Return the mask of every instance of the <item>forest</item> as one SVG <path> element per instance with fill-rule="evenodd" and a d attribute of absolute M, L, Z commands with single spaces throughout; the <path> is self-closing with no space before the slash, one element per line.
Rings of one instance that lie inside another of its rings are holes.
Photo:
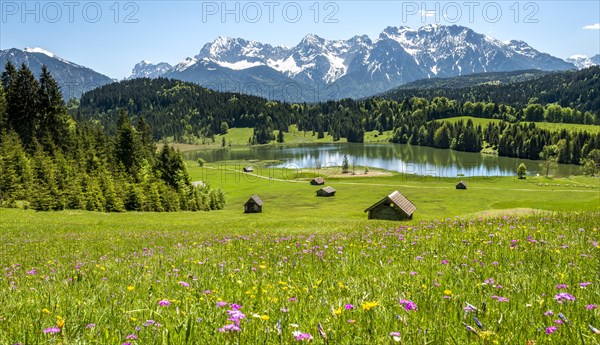
<path fill-rule="evenodd" d="M 548 74 L 526 82 L 518 82 L 505 86 L 482 86 L 446 90 L 453 98 L 442 96 L 426 98 L 444 89 L 425 89 L 422 94 L 413 90 L 396 100 L 377 97 L 359 100 L 347 99 L 316 103 L 289 104 L 241 94 L 216 92 L 191 83 L 165 79 L 136 79 L 110 84 L 84 94 L 80 102 L 69 102 L 69 111 L 78 122 L 90 122 L 100 125 L 111 133 L 115 132 L 119 113 L 125 111 L 135 119 L 144 118 L 153 129 L 153 139 L 187 143 L 206 143 L 229 128 L 254 127 L 254 135 L 248 139 L 248 144 L 265 144 L 275 140 L 275 131 L 286 132 L 291 124 L 296 124 L 299 130 L 314 133 L 321 139 L 327 132 L 335 141 L 345 138 L 350 142 L 364 142 L 364 131 L 393 131 L 392 142 L 476 152 L 487 146 L 502 156 L 547 160 L 561 163 L 584 164 L 591 159 L 598 164 L 596 150 L 600 149 L 599 135 L 586 132 L 554 131 L 539 128 L 532 122 L 587 124 L 600 125 L 597 91 L 600 87 L 600 67 L 580 71 Z M 439 120 L 458 116 L 465 116 L 502 120 L 497 123 L 490 123 L 483 128 L 470 122 L 448 123 Z M 494 95 L 492 102 L 485 92 Z"/>
<path fill-rule="evenodd" d="M 58 86 L 45 66 L 38 80 L 24 64 L 18 69 L 9 62 L 1 77 L 0 100 L 0 200 L 5 207 L 21 207 L 44 211 L 49 210 L 76 209 L 111 212 L 128 211 L 145 211 L 212 210 L 224 208 L 225 200 L 222 190 L 206 186 L 196 187 L 191 182 L 181 153 L 166 145 L 157 150 L 150 125 L 141 115 L 133 123 L 126 110 L 120 109 L 115 120 L 113 132 L 109 133 L 102 127 L 91 122 L 77 122 L 70 116 Z"/>

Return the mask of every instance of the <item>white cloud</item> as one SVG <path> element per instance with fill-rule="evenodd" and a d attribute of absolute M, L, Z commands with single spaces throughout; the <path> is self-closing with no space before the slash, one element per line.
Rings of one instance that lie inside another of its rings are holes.
<path fill-rule="evenodd" d="M 600 30 L 600 23 L 594 23 L 596 24 L 585 25 L 583 28 L 583 29 L 590 30 Z"/>

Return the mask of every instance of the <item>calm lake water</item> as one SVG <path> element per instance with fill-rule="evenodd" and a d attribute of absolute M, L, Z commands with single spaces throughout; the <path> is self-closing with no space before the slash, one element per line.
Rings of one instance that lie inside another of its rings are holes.
<path fill-rule="evenodd" d="M 481 154 L 408 145 L 384 143 L 380 144 L 337 143 L 327 144 L 310 144 L 283 146 L 264 146 L 232 149 L 228 148 L 187 152 L 186 158 L 195 160 L 200 157 L 209 162 L 229 160 L 276 160 L 284 163 L 275 166 L 295 169 L 334 166 L 341 166 L 344 154 L 348 156 L 349 163 L 356 166 L 356 172 L 362 172 L 366 166 L 379 168 L 412 174 L 427 175 L 442 177 L 471 176 L 514 176 L 518 165 L 525 162 L 528 174 L 545 174 L 543 162 Z M 556 176 L 569 176 L 580 172 L 580 167 L 575 165 L 554 164 L 550 170 L 550 174 Z"/>

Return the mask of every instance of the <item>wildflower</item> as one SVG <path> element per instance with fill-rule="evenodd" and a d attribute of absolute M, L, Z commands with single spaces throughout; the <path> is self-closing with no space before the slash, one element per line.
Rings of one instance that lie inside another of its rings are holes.
<path fill-rule="evenodd" d="M 572 295 L 571 294 L 562 292 L 554 296 L 555 300 L 559 303 L 561 303 L 564 301 L 574 301 L 575 299 L 576 298 Z"/>
<path fill-rule="evenodd" d="M 43 330 L 43 333 L 48 334 L 55 334 L 60 332 L 60 328 L 58 327 L 51 327 Z"/>
<path fill-rule="evenodd" d="M 467 312 L 474 311 L 478 311 L 478 309 L 474 306 L 471 304 L 467 302 L 464 303 L 466 303 L 466 307 L 462 308 Z M 485 308 L 485 302 L 484 304 L 484 310 Z"/>
<path fill-rule="evenodd" d="M 400 332 L 390 332 L 390 335 L 395 342 L 399 342 L 401 340 L 400 335 L 401 335 Z"/>
<path fill-rule="evenodd" d="M 276 330 L 278 335 L 281 335 L 282 333 L 281 323 L 281 319 L 279 319 L 276 324 L 275 327 Z"/>
<path fill-rule="evenodd" d="M 137 335 L 135 334 L 130 334 L 126 336 L 125 339 L 129 340 L 133 339 L 133 340 L 137 339 Z"/>
<path fill-rule="evenodd" d="M 267 315 L 262 315 L 260 316 L 261 320 L 266 321 L 267 321 L 271 318 Z"/>
<path fill-rule="evenodd" d="M 132 291 L 136 288 L 133 286 L 128 286 L 127 289 L 128 291 Z"/>
<path fill-rule="evenodd" d="M 447 289 L 446 290 L 445 289 L 443 293 L 445 293 L 443 294 L 448 296 L 452 295 L 452 290 Z"/>
<path fill-rule="evenodd" d="M 32 269 L 25 272 L 29 275 L 34 275 L 38 272 L 34 269 Z"/>
<path fill-rule="evenodd" d="M 600 330 L 597 329 L 590 324 L 589 327 L 592 332 L 596 334 L 600 334 Z"/>
<path fill-rule="evenodd" d="M 347 304 L 343 307 L 347 310 L 351 310 L 354 309 L 354 305 L 352 304 Z"/>
<path fill-rule="evenodd" d="M 220 308 L 223 307 L 227 305 L 227 302 L 219 301 L 216 304 L 216 306 Z"/>
<path fill-rule="evenodd" d="M 403 299 L 399 301 L 399 304 L 403 305 L 404 307 L 407 311 L 416 310 L 418 309 L 416 303 L 415 303 L 412 301 Z"/>
<path fill-rule="evenodd" d="M 349 320 L 348 318 L 347 323 L 353 324 L 356 323 L 356 320 L 350 319 Z"/>
<path fill-rule="evenodd" d="M 294 331 L 296 332 L 293 332 L 294 337 L 299 341 L 303 341 L 305 340 L 309 341 L 313 339 L 312 335 L 309 333 L 303 333 L 299 331 Z"/>
<path fill-rule="evenodd" d="M 190 285 L 190 284 L 184 281 L 179 281 L 178 284 L 184 287 L 189 287 Z"/>
<path fill-rule="evenodd" d="M 42 311 L 43 313 L 50 314 L 51 313 L 47 308 L 43 308 Z"/>
<path fill-rule="evenodd" d="M 325 340 L 327 340 L 327 335 L 321 323 L 319 321 L 318 326 L 318 331 L 321 337 Z"/>
<path fill-rule="evenodd" d="M 96 327 L 96 324 L 94 323 L 89 323 L 91 324 L 87 324 L 85 327 L 86 329 L 90 329 Z"/>
<path fill-rule="evenodd" d="M 586 288 L 587 286 L 592 284 L 592 282 L 582 282 L 580 283 L 579 284 L 580 288 Z"/>
<path fill-rule="evenodd" d="M 597 309 L 598 307 L 598 305 L 594 304 L 588 304 L 587 306 L 586 304 L 586 309 L 589 310 Z"/>
<path fill-rule="evenodd" d="M 337 316 L 341 315 L 342 311 L 342 307 L 340 307 L 333 310 L 334 315 L 338 315 Z"/>
<path fill-rule="evenodd" d="M 467 331 L 477 334 L 477 330 L 471 326 L 463 322 L 462 321 L 462 325 L 465 327 Z"/>
<path fill-rule="evenodd" d="M 169 300 L 165 299 L 164 299 L 158 302 L 159 307 L 160 306 L 164 306 L 162 307 L 169 306 L 171 305 L 171 303 Z"/>
<path fill-rule="evenodd" d="M 57 325 L 59 328 L 63 328 L 63 327 L 65 323 L 64 319 L 62 317 L 58 316 L 57 317 Z"/>
<path fill-rule="evenodd" d="M 133 345 L 129 342 L 124 342 L 126 343 L 122 343 L 121 345 Z"/>
<path fill-rule="evenodd" d="M 368 311 L 375 307 L 379 305 L 379 302 L 375 301 L 371 301 L 373 302 L 366 302 L 362 304 L 362 306 L 363 310 Z"/>
<path fill-rule="evenodd" d="M 447 260 L 443 260 L 442 259 L 441 264 L 445 265 L 449 264 L 449 261 Z"/>
<path fill-rule="evenodd" d="M 553 321 L 555 322 L 554 323 L 558 324 L 559 325 L 563 324 L 563 321 L 558 319 Z"/>
<path fill-rule="evenodd" d="M 555 332 L 558 328 L 559 327 L 553 326 L 549 326 L 551 327 L 547 327 L 545 331 L 547 335 L 548 334 L 551 334 Z"/>
<path fill-rule="evenodd" d="M 558 284 L 557 286 L 556 284 L 556 289 L 559 290 L 563 289 L 567 289 L 569 287 L 565 284 Z"/>
<path fill-rule="evenodd" d="M 569 324 L 570 326 L 571 324 L 572 323 L 568 320 L 566 318 L 562 313 L 559 313 L 558 315 L 561 320 Z"/>
<path fill-rule="evenodd" d="M 151 320 L 148 320 L 142 325 L 146 327 L 151 326 L 155 324 L 155 320 L 149 319 Z"/>
<path fill-rule="evenodd" d="M 480 321 L 477 317 L 472 318 L 474 319 L 474 321 L 479 328 L 482 329 L 484 328 Z"/>
<path fill-rule="evenodd" d="M 545 312 L 544 313 L 545 316 L 550 316 L 554 315 L 553 311 L 551 310 L 549 310 Z"/>
<path fill-rule="evenodd" d="M 218 329 L 218 331 L 223 333 L 232 332 L 241 332 L 241 328 L 238 325 L 234 324 L 227 324 L 222 327 Z"/>

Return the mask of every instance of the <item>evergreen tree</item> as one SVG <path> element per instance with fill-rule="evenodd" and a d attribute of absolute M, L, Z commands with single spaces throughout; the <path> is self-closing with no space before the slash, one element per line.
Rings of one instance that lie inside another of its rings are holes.
<path fill-rule="evenodd" d="M 342 168 L 342 173 L 348 173 L 350 168 L 350 167 L 347 155 L 345 153 L 343 157 Z"/>

